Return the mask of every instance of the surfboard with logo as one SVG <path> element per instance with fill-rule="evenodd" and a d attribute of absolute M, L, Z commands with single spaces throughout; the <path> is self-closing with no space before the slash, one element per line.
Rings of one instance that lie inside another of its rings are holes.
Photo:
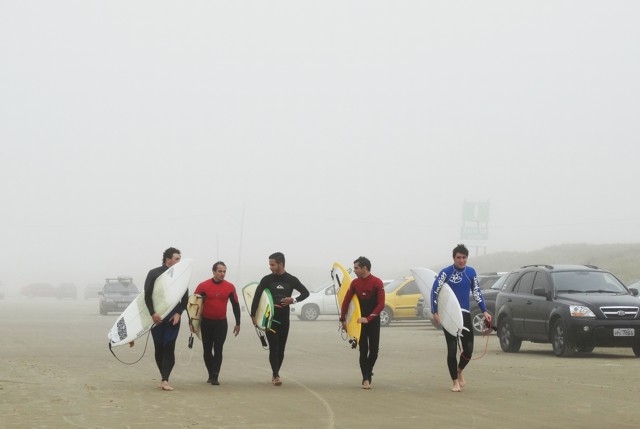
<path fill-rule="evenodd" d="M 261 295 L 255 317 L 256 324 L 255 329 L 257 335 L 264 350 L 268 350 L 269 348 L 265 333 L 266 331 L 271 329 L 271 325 L 273 321 L 274 307 L 273 298 L 271 292 L 266 288 Z M 247 311 L 251 313 L 252 304 L 257 290 L 258 282 L 251 282 L 242 288 L 242 293 Z"/>
<path fill-rule="evenodd" d="M 441 325 L 444 329 L 452 335 L 456 336 L 460 335 L 465 328 L 464 327 L 462 311 L 457 298 L 449 285 L 445 282 L 440 289 L 437 298 L 437 307 Z"/>
<path fill-rule="evenodd" d="M 155 280 L 152 298 L 155 310 L 164 319 L 175 307 L 180 301 L 188 288 L 192 272 L 193 259 L 183 258 L 167 270 Z M 129 305 L 117 319 L 115 323 L 108 333 L 109 344 L 113 347 L 131 343 L 149 331 L 155 325 L 146 305 L 144 290 Z"/>
<path fill-rule="evenodd" d="M 255 316 L 256 326 L 259 330 L 264 331 L 270 330 L 273 321 L 274 309 L 274 305 L 271 291 L 265 289 L 260 296 L 257 310 Z M 248 313 L 250 313 L 253 300 L 257 290 L 258 282 L 252 282 L 243 287 L 242 291 Z"/>

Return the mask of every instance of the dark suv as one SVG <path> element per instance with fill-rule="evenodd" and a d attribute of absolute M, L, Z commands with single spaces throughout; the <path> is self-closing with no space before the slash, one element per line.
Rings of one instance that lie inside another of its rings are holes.
<path fill-rule="evenodd" d="M 99 311 L 101 315 L 105 315 L 109 312 L 122 312 L 136 297 L 140 293 L 130 277 L 124 277 L 122 276 L 117 278 L 107 278 L 102 290 L 98 292 L 99 302 Z"/>
<path fill-rule="evenodd" d="M 527 265 L 509 274 L 496 301 L 496 316 L 499 341 L 504 352 L 518 352 L 523 340 L 539 343 L 551 343 L 555 356 L 570 356 L 577 352 L 590 352 L 596 347 L 631 347 L 635 355 L 640 357 L 640 327 L 638 289 L 627 289 L 612 273 L 594 266 L 572 265 Z"/>

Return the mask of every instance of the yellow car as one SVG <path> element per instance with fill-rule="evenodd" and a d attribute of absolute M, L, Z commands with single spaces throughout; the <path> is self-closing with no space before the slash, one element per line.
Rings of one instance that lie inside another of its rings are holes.
<path fill-rule="evenodd" d="M 417 318 L 416 313 L 416 307 L 418 299 L 422 296 L 413 278 L 414 277 L 404 277 L 393 281 L 384 286 L 385 294 L 385 306 L 383 310 L 380 314 L 380 320 L 381 326 L 388 326 L 392 320 L 401 319 L 413 319 Z"/>

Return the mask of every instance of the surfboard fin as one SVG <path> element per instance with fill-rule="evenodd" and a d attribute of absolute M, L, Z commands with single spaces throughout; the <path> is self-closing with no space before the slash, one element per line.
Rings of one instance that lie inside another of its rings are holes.
<path fill-rule="evenodd" d="M 268 344 L 266 340 L 265 336 L 261 331 L 256 328 L 256 332 L 262 345 L 263 349 L 267 350 L 268 348 Z"/>

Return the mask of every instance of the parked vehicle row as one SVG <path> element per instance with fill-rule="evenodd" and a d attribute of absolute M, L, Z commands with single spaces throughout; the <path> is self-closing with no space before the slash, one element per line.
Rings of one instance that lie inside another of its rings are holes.
<path fill-rule="evenodd" d="M 396 280 L 383 280 L 385 292 L 385 306 L 380 315 L 381 326 L 388 326 L 393 320 L 406 319 L 416 319 L 415 309 L 417 301 L 421 295 L 416 284 L 412 277 L 404 277 Z M 291 313 L 300 319 L 309 321 L 315 320 L 322 315 L 339 315 L 336 293 L 333 282 L 329 282 L 310 292 L 310 296 L 302 302 L 290 306 Z"/>
<path fill-rule="evenodd" d="M 55 286 L 49 283 L 41 282 L 26 285 L 21 287 L 19 291 L 20 295 L 29 298 L 39 298 L 78 299 L 79 295 L 84 299 L 98 299 L 106 283 L 91 283 L 82 288 L 80 292 L 74 283 L 66 282 Z M 4 290 L 0 284 L 0 299 L 4 298 Z M 125 283 L 131 280 L 127 277 L 120 277 L 119 279 L 124 279 Z M 107 279 L 106 284 L 118 280 L 118 279 Z"/>
<path fill-rule="evenodd" d="M 640 358 L 640 301 L 637 282 L 630 287 L 626 286 L 609 271 L 590 265 L 527 265 L 510 272 L 481 273 L 478 277 L 488 312 L 493 316 L 493 330 L 497 331 L 500 347 L 504 352 L 515 353 L 519 351 L 523 341 L 550 344 L 554 354 L 560 358 L 593 351 L 597 347 L 628 347 Z M 422 318 L 429 320 L 435 325 L 429 306 L 430 302 L 423 298 L 412 276 L 385 281 L 385 306 L 380 315 L 381 326 L 388 326 L 395 320 Z M 131 277 L 106 278 L 104 285 L 92 284 L 83 289 L 84 298 L 98 297 L 100 314 L 123 311 L 140 293 Z M 290 312 L 301 320 L 310 321 L 324 315 L 338 316 L 339 312 L 334 282 L 328 282 L 312 291 L 306 300 L 290 306 Z M 43 297 L 77 299 L 78 290 L 73 283 L 64 283 L 54 286 L 48 283 L 35 283 L 21 287 L 20 294 L 30 298 Z M 487 333 L 484 316 L 475 300 L 470 298 L 473 330 L 476 335 Z"/>
<path fill-rule="evenodd" d="M 380 315 L 381 326 L 389 326 L 394 320 L 419 319 L 428 319 L 433 322 L 429 308 L 424 306 L 424 300 L 412 276 L 408 276 L 393 280 L 385 280 L 385 306 Z M 310 296 L 304 301 L 290 306 L 290 312 L 301 320 L 312 321 L 323 315 L 339 315 L 339 310 L 337 304 L 336 293 L 333 282 L 328 282 L 309 292 Z M 501 272 L 485 273 L 478 276 L 482 288 L 488 288 L 485 298 L 491 315 L 495 313 L 495 297 L 498 293 L 490 288 L 495 282 L 503 277 L 507 273 Z M 474 301 L 475 308 L 471 308 L 475 327 L 479 329 L 484 325 L 484 317 Z"/>
<path fill-rule="evenodd" d="M 74 283 L 62 283 L 57 286 L 47 283 L 35 283 L 23 286 L 20 290 L 20 295 L 30 298 L 46 298 L 69 299 L 77 299 L 77 289 Z"/>

